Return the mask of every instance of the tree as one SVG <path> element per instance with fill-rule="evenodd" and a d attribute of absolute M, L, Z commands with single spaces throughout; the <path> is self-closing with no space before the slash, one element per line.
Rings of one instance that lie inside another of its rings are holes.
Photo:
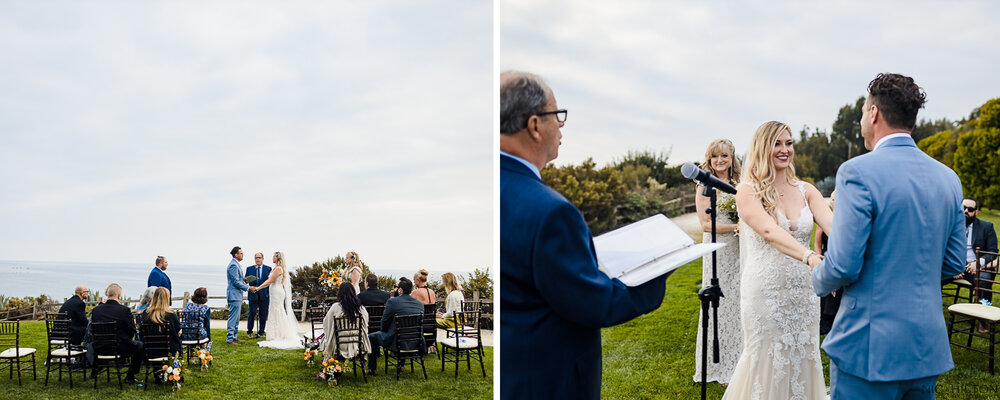
<path fill-rule="evenodd" d="M 924 139 L 917 143 L 918 147 L 925 153 L 949 167 L 953 167 L 953 157 L 955 150 L 955 143 L 958 136 L 958 131 L 946 130 L 935 134 Z"/>
<path fill-rule="evenodd" d="M 954 154 L 954 168 L 960 177 L 966 195 L 974 196 L 979 200 L 980 204 L 991 208 L 1000 206 L 1000 127 L 989 127 L 987 128 L 977 128 L 958 137 Z M 981 111 L 980 118 L 987 114 Z M 985 106 L 980 110 L 987 110 Z M 979 125 L 982 126 L 982 118 Z"/>
<path fill-rule="evenodd" d="M 845 139 L 847 146 L 847 153 L 844 160 L 867 152 L 864 146 L 864 140 L 861 134 L 860 122 L 862 115 L 862 110 L 866 97 L 861 95 L 856 101 L 854 105 L 845 105 L 839 110 L 838 115 L 832 127 L 831 137 Z"/>
<path fill-rule="evenodd" d="M 657 182 L 665 184 L 669 187 L 679 186 L 691 182 L 680 174 L 680 166 L 671 166 L 668 164 L 669 158 L 669 151 L 658 153 L 646 150 L 643 151 L 631 150 L 622 159 L 618 160 L 613 163 L 613 168 L 623 171 L 628 166 L 643 166 L 648 168 L 648 176 L 656 180 Z"/>
<path fill-rule="evenodd" d="M 579 166 L 566 165 L 562 167 L 546 166 L 541 172 L 542 179 L 549 186 L 563 195 L 581 211 L 587 224 L 595 235 L 613 229 L 617 224 L 616 211 L 618 206 L 623 203 L 628 191 L 619 171 L 609 166 L 598 169 L 592 159 L 588 159 Z"/>
<path fill-rule="evenodd" d="M 978 127 L 981 128 L 1000 128 L 1000 98 L 995 98 L 986 102 L 984 105 L 979 108 L 978 119 L 979 120 Z"/>

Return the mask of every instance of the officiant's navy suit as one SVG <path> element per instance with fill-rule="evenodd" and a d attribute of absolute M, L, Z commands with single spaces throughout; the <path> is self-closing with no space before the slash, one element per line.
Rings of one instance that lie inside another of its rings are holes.
<path fill-rule="evenodd" d="M 840 287 L 845 287 L 840 308 L 822 347 L 831 359 L 831 368 L 850 375 L 841 380 L 859 378 L 874 383 L 913 380 L 928 378 L 931 391 L 936 376 L 953 368 L 953 362 L 941 308 L 940 282 L 945 278 L 961 273 L 965 264 L 965 228 L 962 207 L 962 188 L 955 172 L 920 151 L 909 134 L 885 139 L 870 153 L 856 157 L 842 164 L 836 175 L 837 202 L 825 261 L 812 271 L 812 282 L 817 295 L 827 294 Z M 834 388 L 833 398 L 837 399 L 838 373 L 831 372 L 831 382 Z"/>
<path fill-rule="evenodd" d="M 265 330 L 266 322 L 268 316 L 269 296 L 269 288 L 263 288 L 254 293 L 248 293 L 249 310 L 248 314 L 247 331 L 248 335 L 253 333 L 254 322 L 255 316 L 259 315 L 260 322 L 258 328 L 258 334 L 263 335 Z M 258 266 L 255 264 L 247 267 L 245 276 L 255 276 L 259 279 L 249 283 L 250 286 L 260 286 L 266 281 L 271 271 L 271 267 L 266 265 Z"/>
<path fill-rule="evenodd" d="M 501 339 L 501 399 L 595 399 L 600 397 L 602 360 L 600 328 L 621 323 L 653 310 L 661 304 L 665 289 L 665 279 L 657 278 L 637 287 L 629 287 L 599 271 L 590 231 L 578 209 L 561 195 L 544 184 L 534 171 L 518 160 L 502 154 L 500 161 L 501 269 L 500 273 Z"/>

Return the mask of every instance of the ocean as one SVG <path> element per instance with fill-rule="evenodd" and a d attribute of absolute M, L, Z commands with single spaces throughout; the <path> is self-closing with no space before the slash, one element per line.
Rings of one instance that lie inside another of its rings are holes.
<path fill-rule="evenodd" d="M 104 287 L 113 282 L 123 287 L 123 297 L 127 298 L 138 299 L 146 287 L 147 278 L 153 266 L 149 264 L 133 263 L 14 261 L 0 260 L 0 294 L 10 297 L 38 296 L 43 293 L 59 302 L 73 295 L 76 286 L 85 284 L 92 292 L 99 292 L 103 295 Z M 209 296 L 225 296 L 227 283 L 226 272 L 228 264 L 208 265 L 187 265 L 170 263 L 166 272 L 171 281 L 173 298 L 183 296 L 184 292 L 192 292 L 199 287 L 205 287 L 208 291 Z M 389 275 L 395 277 L 405 276 L 411 278 L 417 269 L 389 269 L 379 268 L 372 271 L 380 276 Z M 225 299 L 210 299 L 208 305 L 214 307 L 225 306 Z M 440 274 L 449 271 L 431 271 L 431 280 L 440 280 Z M 241 262 L 244 272 L 248 266 L 253 264 Z M 451 272 L 464 275 L 471 271 L 456 271 Z M 298 267 L 292 266 L 292 272 Z"/>

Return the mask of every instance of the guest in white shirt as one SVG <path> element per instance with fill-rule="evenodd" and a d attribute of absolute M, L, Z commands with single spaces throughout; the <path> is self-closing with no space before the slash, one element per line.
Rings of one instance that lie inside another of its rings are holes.
<path fill-rule="evenodd" d="M 442 275 L 442 280 L 448 294 L 446 300 L 446 313 L 442 315 L 438 312 L 437 326 L 443 328 L 456 327 L 455 313 L 462 311 L 462 304 L 464 297 L 461 286 L 458 283 L 456 277 L 453 273 L 448 272 Z"/>

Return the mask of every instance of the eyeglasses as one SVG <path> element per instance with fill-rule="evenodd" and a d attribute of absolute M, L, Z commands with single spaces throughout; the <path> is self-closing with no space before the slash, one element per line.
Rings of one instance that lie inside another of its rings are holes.
<path fill-rule="evenodd" d="M 533 114 L 539 116 L 543 116 L 552 114 L 556 114 L 556 118 L 559 123 L 565 123 L 568 117 L 568 110 L 564 109 L 560 109 L 560 110 L 544 112 Z"/>
<path fill-rule="evenodd" d="M 976 207 L 964 206 L 963 206 L 965 210 L 971 212 L 976 211 Z"/>

